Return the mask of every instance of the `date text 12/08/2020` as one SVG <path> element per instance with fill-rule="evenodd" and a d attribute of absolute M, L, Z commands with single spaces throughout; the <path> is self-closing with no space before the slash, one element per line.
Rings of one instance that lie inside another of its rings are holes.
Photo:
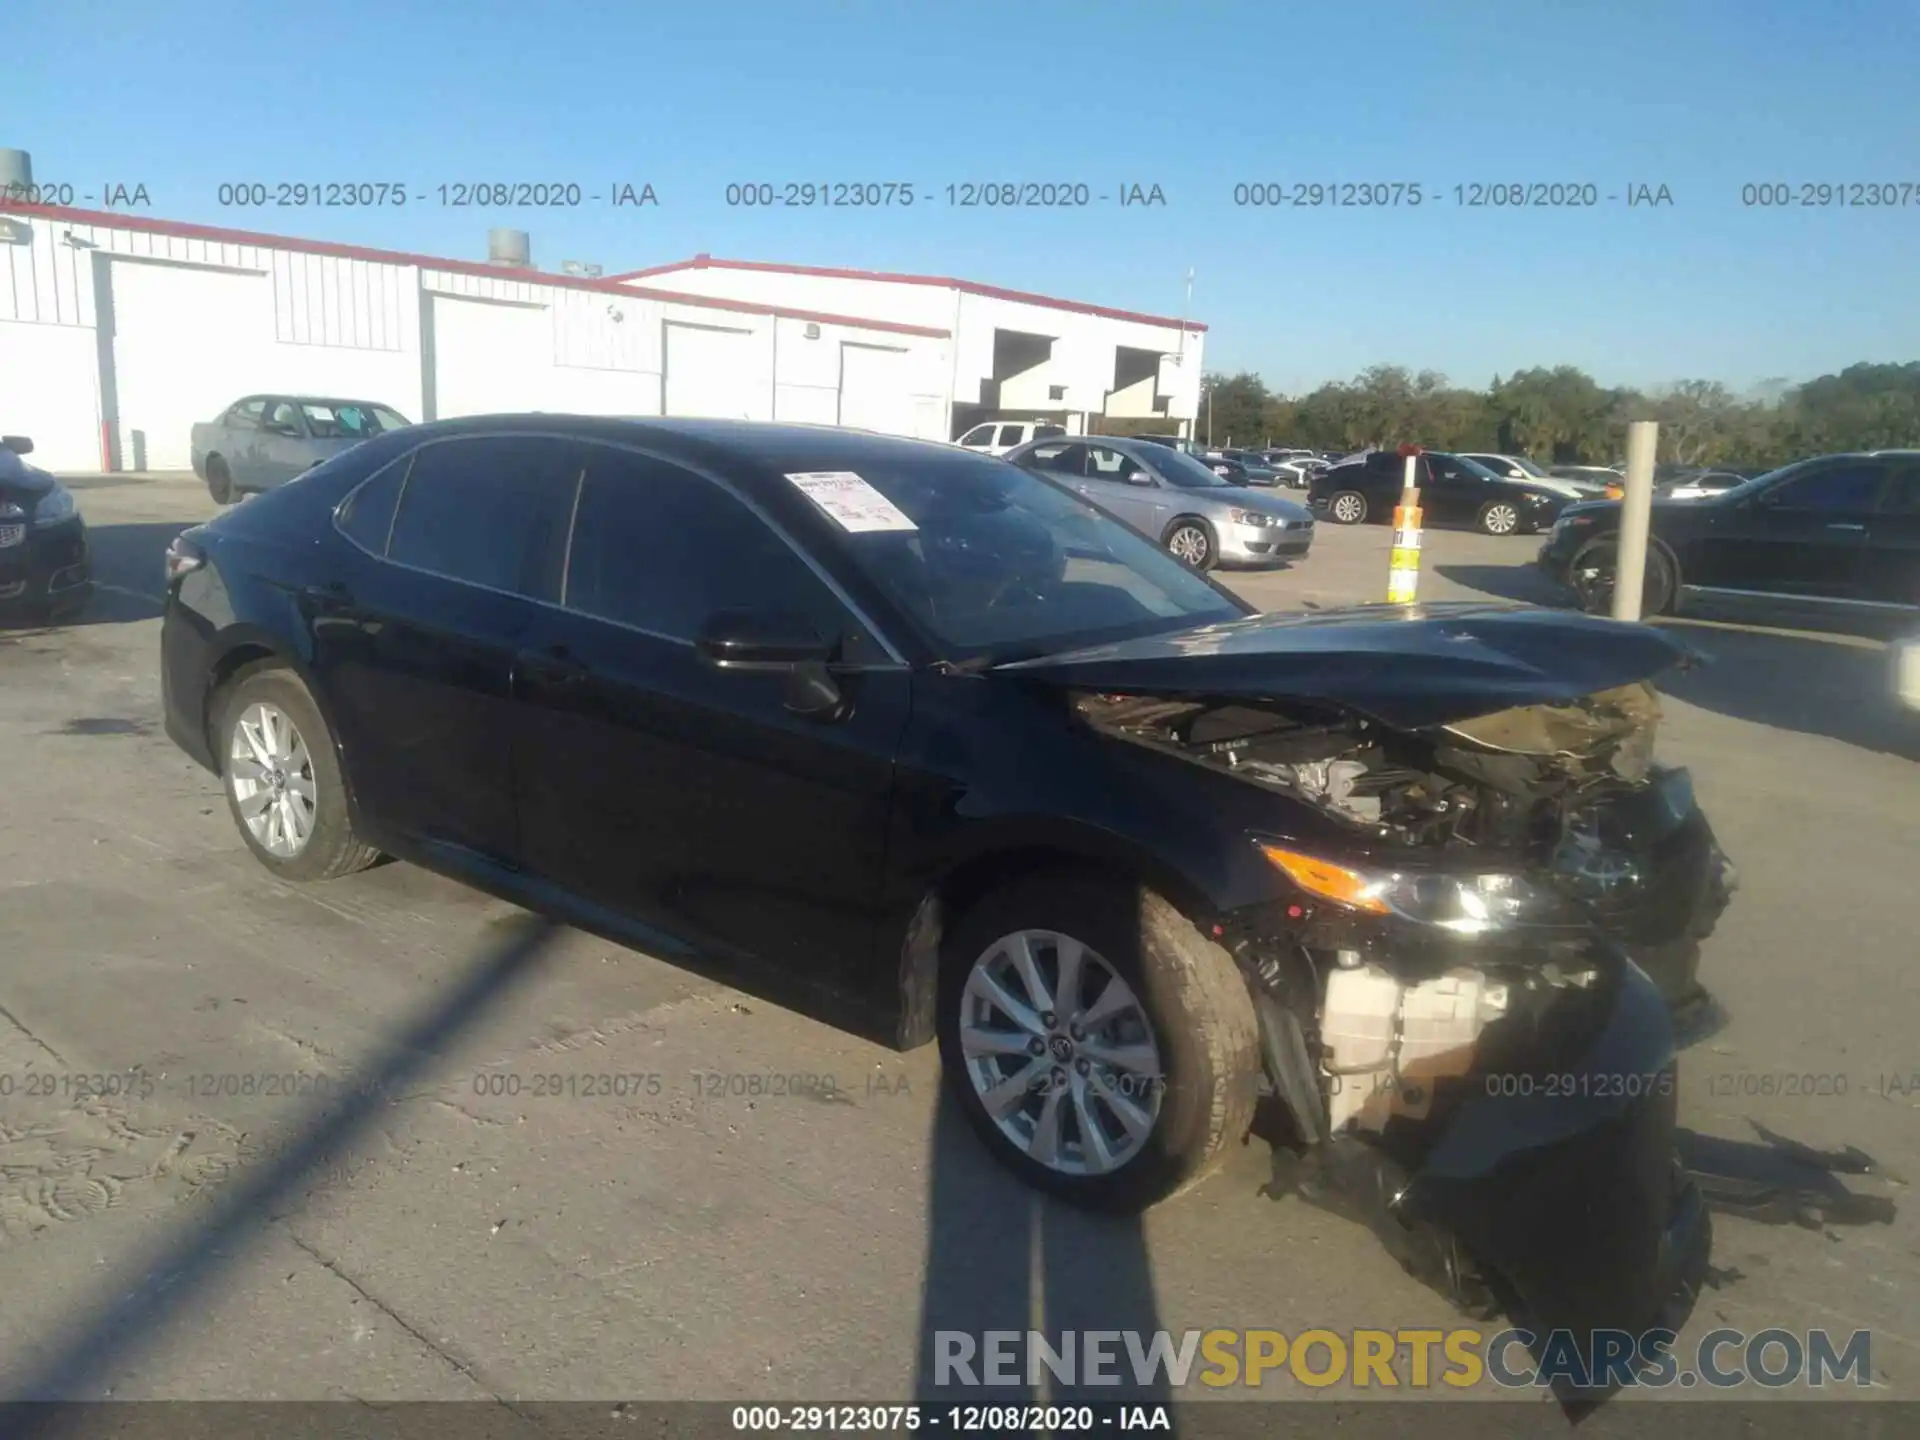
<path fill-rule="evenodd" d="M 1097 206 L 1166 208 L 1168 200 L 1164 187 L 1155 182 L 1092 182 L 1065 180 L 1057 181 L 974 181 L 932 186 L 900 181 L 769 181 L 729 183 L 724 190 L 725 204 L 737 208 L 812 208 L 901 209 L 927 205 L 964 209 L 1071 209 Z"/>
<path fill-rule="evenodd" d="M 1506 209 L 1519 208 L 1580 209 L 1615 204 L 1627 208 L 1664 208 L 1675 204 L 1671 186 L 1661 182 L 1635 182 L 1605 186 L 1589 181 L 1488 181 L 1441 185 L 1404 181 L 1345 182 L 1268 180 L 1240 182 L 1233 187 L 1231 198 L 1236 207 L 1277 209 L 1418 208 L 1434 206 L 1468 209 Z"/>
<path fill-rule="evenodd" d="M 464 181 L 419 187 L 392 180 L 239 181 L 220 184 L 216 191 L 216 203 L 225 208 L 292 208 L 395 209 L 413 205 L 436 205 L 446 208 L 559 209 L 598 205 L 616 208 L 654 208 L 661 202 L 651 182 L 618 180 L 584 185 L 576 181 Z"/>

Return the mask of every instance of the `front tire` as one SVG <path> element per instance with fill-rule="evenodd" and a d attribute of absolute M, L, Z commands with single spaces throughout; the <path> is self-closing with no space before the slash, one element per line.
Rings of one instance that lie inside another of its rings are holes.
<path fill-rule="evenodd" d="M 1580 608 L 1588 614 L 1610 615 L 1617 576 L 1617 538 L 1592 541 L 1578 553 L 1567 569 L 1567 577 Z M 1675 566 L 1665 552 L 1655 545 L 1649 544 L 1643 581 L 1641 612 L 1645 618 L 1668 613 L 1679 593 Z"/>
<path fill-rule="evenodd" d="M 1212 568 L 1217 561 L 1217 547 L 1211 527 L 1204 521 L 1193 518 L 1185 518 L 1175 521 L 1167 532 L 1164 543 L 1168 551 L 1197 570 L 1204 572 Z"/>
<path fill-rule="evenodd" d="M 1520 533 L 1523 527 L 1523 521 L 1518 505 L 1510 501 L 1495 500 L 1489 502 L 1481 509 L 1478 519 L 1479 527 L 1488 535 L 1505 536 Z"/>
<path fill-rule="evenodd" d="M 1245 982 L 1231 959 L 1155 892 L 1067 872 L 1021 880 L 991 893 L 962 916 L 943 944 L 938 1030 L 944 1070 L 972 1127 L 998 1159 L 1027 1183 L 1089 1209 L 1134 1213 L 1195 1183 L 1212 1170 L 1251 1124 L 1261 1067 L 1255 1016 Z"/>
<path fill-rule="evenodd" d="M 243 839 L 259 861 L 280 877 L 295 881 L 330 880 L 365 868 L 379 858 L 379 852 L 360 841 L 354 830 L 333 739 L 309 691 L 294 672 L 272 661 L 242 670 L 217 698 L 214 740 L 230 811 Z"/>

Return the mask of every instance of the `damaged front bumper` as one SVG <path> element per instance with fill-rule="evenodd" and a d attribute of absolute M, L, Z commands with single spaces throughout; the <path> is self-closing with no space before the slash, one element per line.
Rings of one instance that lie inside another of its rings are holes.
<path fill-rule="evenodd" d="M 1622 960 L 1610 980 L 1604 1022 L 1581 1054 L 1511 1073 L 1479 1067 L 1461 1078 L 1453 1100 L 1423 1121 L 1391 1121 L 1379 1134 L 1341 1133 L 1299 1152 L 1278 1151 L 1276 1188 L 1371 1227 L 1415 1277 L 1442 1291 L 1469 1313 L 1487 1317 L 1503 1312 L 1541 1336 L 1570 1330 L 1584 1343 L 1594 1330 L 1677 1329 L 1707 1272 L 1711 1227 L 1701 1193 L 1677 1162 L 1674 1046 L 1667 1005 L 1645 972 Z"/>

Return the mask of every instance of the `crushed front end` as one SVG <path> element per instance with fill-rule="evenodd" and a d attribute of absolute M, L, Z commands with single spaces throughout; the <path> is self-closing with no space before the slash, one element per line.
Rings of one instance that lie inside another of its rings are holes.
<path fill-rule="evenodd" d="M 1478 1315 L 1505 1311 L 1539 1331 L 1659 1328 L 1688 1306 L 1707 1265 L 1709 1219 L 1675 1155 L 1675 1027 L 1712 1010 L 1698 979 L 1698 953 L 1736 883 L 1684 772 L 1651 760 L 1660 703 L 1651 685 L 1637 681 L 1572 701 L 1523 706 L 1470 719 L 1403 730 L 1332 705 L 1080 692 L 1074 702 L 1082 720 L 1115 737 L 1177 755 L 1289 797 L 1270 831 L 1247 836 L 1282 880 L 1276 898 L 1228 913 L 1215 933 L 1242 962 L 1259 1009 L 1268 1078 L 1302 1145 L 1279 1165 L 1293 1192 L 1371 1225 L 1411 1271 Z"/>

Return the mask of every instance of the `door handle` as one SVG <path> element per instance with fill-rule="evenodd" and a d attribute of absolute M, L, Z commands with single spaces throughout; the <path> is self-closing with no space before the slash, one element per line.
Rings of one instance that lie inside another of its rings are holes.
<path fill-rule="evenodd" d="M 553 687 L 576 685 L 586 680 L 590 673 L 586 665 L 574 657 L 564 645 L 556 645 L 539 650 L 527 649 L 520 651 L 515 658 L 515 666 L 537 682 Z"/>
<path fill-rule="evenodd" d="M 1863 532 L 1866 528 L 1864 524 L 1854 523 L 1842 523 L 1836 522 L 1827 524 L 1826 528 L 1830 530 L 1852 532 Z"/>
<path fill-rule="evenodd" d="M 303 598 L 321 607 L 337 610 L 351 606 L 353 602 L 352 595 L 345 583 L 341 580 L 307 585 L 300 592 Z"/>

